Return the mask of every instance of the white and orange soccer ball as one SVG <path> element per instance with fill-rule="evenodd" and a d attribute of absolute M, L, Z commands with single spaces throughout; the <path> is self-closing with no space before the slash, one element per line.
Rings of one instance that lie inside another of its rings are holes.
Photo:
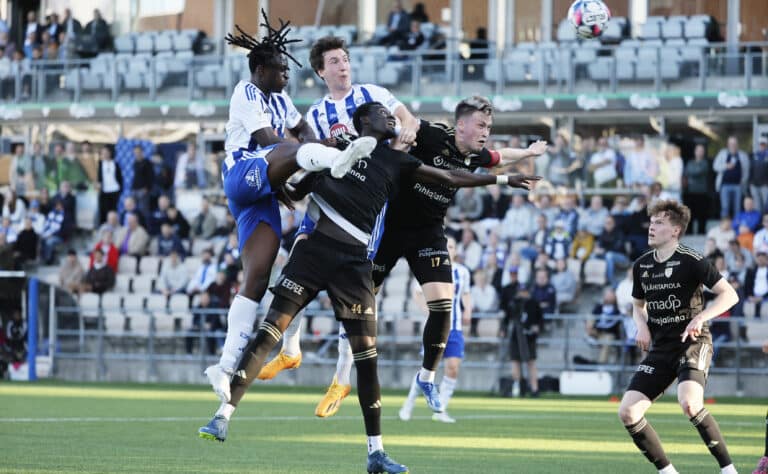
<path fill-rule="evenodd" d="M 574 27 L 579 37 L 585 39 L 590 39 L 598 37 L 602 34 L 611 16 L 610 11 L 606 4 L 600 0 L 575 0 L 569 9 L 568 14 L 568 20 Z"/>

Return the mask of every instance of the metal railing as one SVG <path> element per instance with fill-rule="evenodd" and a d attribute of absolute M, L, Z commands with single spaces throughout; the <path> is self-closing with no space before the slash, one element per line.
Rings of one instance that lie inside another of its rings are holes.
<path fill-rule="evenodd" d="M 513 45 L 501 51 L 485 50 L 471 52 L 482 59 L 466 59 L 449 55 L 445 49 L 435 50 L 400 51 L 381 47 L 352 47 L 352 72 L 356 82 L 377 84 L 387 87 L 398 96 L 411 98 L 457 96 L 473 93 L 490 95 L 561 94 L 634 91 L 679 91 L 695 92 L 766 89 L 768 74 L 768 42 L 740 43 L 741 52 L 731 53 L 723 42 L 704 46 L 656 45 L 634 47 L 610 46 L 590 47 L 586 44 L 547 44 L 531 49 L 516 49 Z M 236 81 L 250 76 L 243 54 L 182 57 L 122 55 L 63 61 L 36 60 L 13 64 L 11 76 L 0 78 L 0 98 L 3 102 L 44 104 L 95 101 L 121 102 L 167 100 L 195 101 L 200 100 L 227 100 Z M 302 106 L 325 94 L 324 86 L 308 65 L 307 50 L 303 48 L 296 53 L 305 65 L 291 72 L 288 91 Z"/>

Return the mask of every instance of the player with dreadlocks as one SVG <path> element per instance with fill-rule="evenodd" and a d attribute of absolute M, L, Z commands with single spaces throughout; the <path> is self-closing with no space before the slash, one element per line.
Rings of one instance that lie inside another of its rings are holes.
<path fill-rule="evenodd" d="M 266 290 L 271 269 L 278 251 L 282 233 L 277 194 L 290 176 L 300 169 L 315 171 L 330 168 L 333 178 L 342 178 L 358 159 L 369 154 L 376 145 L 375 139 L 359 140 L 343 151 L 306 141 L 315 139 L 313 132 L 297 111 L 290 98 L 283 90 L 288 80 L 288 58 L 299 64 L 286 50 L 286 46 L 295 41 L 286 39 L 289 23 L 280 20 L 280 29 L 272 28 L 264 14 L 264 26 L 269 31 L 263 39 L 257 40 L 237 27 L 239 34 L 226 36 L 228 43 L 249 49 L 248 57 L 251 80 L 237 83 L 231 98 L 225 143 L 226 157 L 222 166 L 222 179 L 230 210 L 236 220 L 245 279 L 228 312 L 228 328 L 223 350 L 218 364 L 208 367 L 205 373 L 224 406 L 229 399 L 229 390 L 222 391 L 220 387 L 228 387 L 237 360 L 248 343 L 257 315 L 258 305 Z M 286 128 L 299 138 L 302 144 L 283 142 Z"/>

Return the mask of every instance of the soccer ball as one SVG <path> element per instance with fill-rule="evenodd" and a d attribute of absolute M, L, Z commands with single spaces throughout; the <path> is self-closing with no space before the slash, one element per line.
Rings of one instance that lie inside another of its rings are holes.
<path fill-rule="evenodd" d="M 590 39 L 598 37 L 602 34 L 611 15 L 608 7 L 600 0 L 575 0 L 569 9 L 568 14 L 568 19 L 575 29 L 579 37 L 585 39 Z"/>

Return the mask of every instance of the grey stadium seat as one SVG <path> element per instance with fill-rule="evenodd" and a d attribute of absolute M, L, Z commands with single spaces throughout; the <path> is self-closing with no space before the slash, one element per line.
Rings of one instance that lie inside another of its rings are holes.
<path fill-rule="evenodd" d="M 151 33 L 142 33 L 137 36 L 136 41 L 136 45 L 135 49 L 136 53 L 153 53 L 155 46 L 155 35 Z"/>
<path fill-rule="evenodd" d="M 114 46 L 115 50 L 119 53 L 124 53 L 133 54 L 135 47 L 135 40 L 132 34 L 129 34 L 119 36 L 114 39 Z"/>
<path fill-rule="evenodd" d="M 173 36 L 167 33 L 163 33 L 155 36 L 155 42 L 154 46 L 156 52 L 172 51 L 174 49 L 173 42 Z"/>
<path fill-rule="evenodd" d="M 664 38 L 679 38 L 683 37 L 683 20 L 679 17 L 671 17 L 667 20 L 661 24 L 661 36 Z"/>
<path fill-rule="evenodd" d="M 686 39 L 697 38 L 705 38 L 708 24 L 708 22 L 696 17 L 692 17 L 684 23 L 684 31 Z"/>
<path fill-rule="evenodd" d="M 612 64 L 613 62 L 611 57 L 597 57 L 594 61 L 587 65 L 587 69 L 590 79 L 597 81 L 610 81 Z"/>
<path fill-rule="evenodd" d="M 557 37 L 558 41 L 563 42 L 577 41 L 577 36 L 576 31 L 572 24 L 566 19 L 564 19 L 559 23 L 557 31 Z"/>

